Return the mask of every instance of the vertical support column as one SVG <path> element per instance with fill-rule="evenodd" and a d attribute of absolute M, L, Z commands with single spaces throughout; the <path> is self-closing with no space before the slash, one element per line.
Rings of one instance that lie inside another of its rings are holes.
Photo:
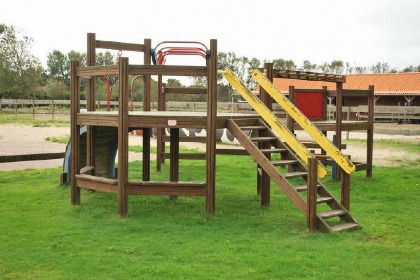
<path fill-rule="evenodd" d="M 177 182 L 179 177 L 179 128 L 171 128 L 170 131 L 170 181 L 173 182 Z"/>
<path fill-rule="evenodd" d="M 259 188 L 261 197 L 261 207 L 265 207 L 269 206 L 270 202 L 270 178 L 266 172 L 261 168 L 261 177 L 258 181 L 260 184 Z M 262 102 L 265 104 L 270 111 L 273 111 L 273 100 L 271 96 L 260 86 L 260 94 Z M 265 63 L 264 65 L 265 73 L 267 78 L 271 83 L 273 80 L 273 63 Z M 260 143 L 259 144 L 262 149 L 266 149 L 271 148 L 271 144 L 266 142 Z M 271 161 L 271 154 L 267 154 L 266 157 Z M 256 175 L 259 176 L 259 171 Z"/>
<path fill-rule="evenodd" d="M 307 201 L 308 208 L 307 219 L 307 230 L 310 232 L 314 232 L 316 229 L 316 219 L 317 197 L 317 162 L 316 158 L 312 157 L 308 160 L 309 165 L 308 166 L 307 189 L 308 190 Z"/>
<path fill-rule="evenodd" d="M 118 212 L 121 217 L 126 217 L 128 210 L 128 196 L 127 192 L 128 172 L 128 136 L 129 138 L 128 129 L 128 58 L 122 57 L 119 60 L 119 88 L 118 111 Z"/>
<path fill-rule="evenodd" d="M 80 111 L 79 80 L 77 73 L 78 61 L 71 61 L 71 152 L 71 167 L 69 177 L 70 175 L 71 187 L 71 202 L 74 206 L 80 204 L 80 189 L 76 183 L 76 175 L 80 173 L 79 159 L 80 145 L 80 127 L 77 123 L 77 115 Z"/>
<path fill-rule="evenodd" d="M 206 140 L 206 186 L 207 190 L 206 197 L 206 211 L 209 215 L 213 215 L 215 211 L 215 201 L 216 157 L 216 128 L 217 106 L 217 40 L 213 39 L 210 42 L 210 56 L 207 60 L 207 101 L 207 118 L 206 131 L 207 135 Z"/>
<path fill-rule="evenodd" d="M 343 83 L 337 81 L 336 86 L 336 125 L 335 129 L 336 135 L 336 140 L 335 144 L 339 150 L 341 150 L 342 138 L 342 110 L 343 98 L 342 93 L 343 87 Z M 341 170 L 340 166 L 336 164 L 335 174 L 335 178 L 336 180 L 340 180 Z"/>
<path fill-rule="evenodd" d="M 290 131 L 290 132 L 294 134 L 294 124 L 295 122 L 293 118 L 288 114 L 286 114 L 286 121 L 287 127 Z M 295 90 L 294 86 L 289 86 L 289 99 L 295 106 Z M 293 172 L 293 167 L 289 165 L 288 170 L 289 172 Z"/>
<path fill-rule="evenodd" d="M 87 166 L 95 166 L 95 136 L 94 127 L 88 125 L 87 134 L 86 145 L 87 157 L 86 162 Z M 87 36 L 87 66 L 96 66 L 96 37 L 95 33 L 88 33 Z M 95 111 L 95 106 L 96 94 L 95 90 L 96 78 L 97 77 L 93 76 L 87 80 L 87 111 Z"/>
<path fill-rule="evenodd" d="M 161 170 L 161 166 L 164 161 L 163 160 L 163 154 L 165 151 L 165 142 L 163 141 L 164 131 L 165 133 L 165 128 L 157 128 L 157 165 L 156 167 L 158 172 L 162 171 Z M 158 75 L 158 84 L 157 99 L 158 97 L 157 104 L 157 110 L 160 111 L 165 111 L 165 99 L 162 80 L 162 75 Z"/>
<path fill-rule="evenodd" d="M 343 171 L 342 170 L 341 187 L 341 203 L 349 212 L 350 210 L 350 175 Z"/>
<path fill-rule="evenodd" d="M 373 143 L 374 121 L 374 102 L 375 104 L 374 97 L 374 87 L 375 86 L 371 85 L 369 86 L 370 94 L 368 98 L 368 114 L 369 128 L 367 132 L 367 160 L 368 168 L 366 172 L 366 176 L 368 177 L 372 177 L 373 169 L 372 171 L 373 163 Z"/>
<path fill-rule="evenodd" d="M 292 117 L 288 114 L 286 114 L 287 127 L 293 134 L 294 132 L 294 121 Z M 295 90 L 294 86 L 289 86 L 289 99 L 295 106 Z"/>
<path fill-rule="evenodd" d="M 143 128 L 143 169 L 142 173 L 143 177 L 143 181 L 150 181 L 150 144 L 151 128 Z M 144 75 L 144 84 L 143 107 L 143 111 L 151 111 L 151 75 Z M 151 39 L 145 39 L 144 42 L 145 49 L 144 52 L 144 65 L 151 65 L 151 52 L 150 54 L 151 46 Z"/>
<path fill-rule="evenodd" d="M 327 120 L 327 87 L 325 86 L 323 86 L 323 103 L 322 114 L 322 118 L 323 120 Z M 320 160 L 321 163 L 325 165 L 326 164 L 326 160 L 323 156 Z M 326 155 L 326 154 L 325 150 L 321 148 L 320 150 L 321 155 Z M 322 131 L 322 132 L 327 138 L 327 131 Z"/>

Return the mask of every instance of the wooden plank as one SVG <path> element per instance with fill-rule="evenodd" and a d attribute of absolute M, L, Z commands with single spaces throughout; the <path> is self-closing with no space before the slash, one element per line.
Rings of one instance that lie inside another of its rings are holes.
<path fill-rule="evenodd" d="M 346 82 L 346 76 L 342 75 L 329 74 L 323 73 L 310 72 L 302 71 L 287 70 L 277 69 L 273 69 L 273 77 L 276 78 L 296 79 L 303 80 L 324 81 L 329 82 L 342 82 L 340 83 Z"/>
<path fill-rule="evenodd" d="M 215 195 L 216 173 L 216 128 L 217 106 L 217 40 L 213 39 L 210 42 L 210 56 L 207 60 L 207 65 L 206 69 L 208 94 L 207 95 L 207 118 L 206 131 L 207 135 L 206 148 L 206 189 L 206 211 L 209 215 L 213 215 L 215 212 Z"/>
<path fill-rule="evenodd" d="M 127 51 L 144 52 L 146 47 L 142 44 L 127 43 L 111 41 L 96 40 L 96 48 L 105 49 L 117 50 L 122 51 Z"/>
<path fill-rule="evenodd" d="M 219 155 L 249 155 L 249 154 L 246 150 L 242 149 L 237 149 L 231 148 L 233 149 L 223 148 L 224 149 L 219 148 L 217 149 L 216 150 L 216 154 Z"/>
<path fill-rule="evenodd" d="M 198 88 L 190 87 L 186 88 L 176 87 L 165 87 L 163 93 L 168 94 L 207 94 L 207 89 L 205 88 Z"/>
<path fill-rule="evenodd" d="M 207 67 L 201 66 L 185 66 L 163 65 L 129 65 L 129 75 L 151 75 L 174 76 L 207 76 Z"/>
<path fill-rule="evenodd" d="M 195 154 L 188 154 L 184 153 L 182 154 L 178 154 L 178 159 L 195 160 L 204 160 L 206 159 L 206 155 L 205 153 Z M 169 159 L 171 158 L 170 153 L 163 153 L 162 155 L 162 159 Z"/>
<path fill-rule="evenodd" d="M 307 198 L 308 209 L 307 218 L 307 228 L 309 232 L 314 232 L 316 229 L 316 222 L 317 200 L 317 190 L 318 186 L 317 177 L 317 160 L 312 156 L 309 160 L 307 183 L 307 189 L 308 193 Z"/>
<path fill-rule="evenodd" d="M 121 217 L 125 217 L 128 212 L 128 194 L 127 190 L 128 174 L 128 58 L 121 57 L 119 60 L 119 89 L 118 122 L 118 212 Z"/>
<path fill-rule="evenodd" d="M 95 167 L 93 166 L 86 166 L 80 169 L 80 174 L 86 174 L 91 175 L 93 174 L 89 174 L 87 173 L 92 173 L 94 171 Z"/>
<path fill-rule="evenodd" d="M 55 159 L 64 158 L 65 153 L 63 152 L 59 152 L 57 153 L 43 153 L 33 154 L 13 155 L 0 155 L 0 163 L 12 162 L 27 161 L 48 160 Z"/>
<path fill-rule="evenodd" d="M 77 73 L 78 65 L 78 61 L 71 61 L 71 151 L 72 149 L 71 158 L 70 180 L 71 182 L 71 202 L 74 206 L 80 204 L 80 189 L 77 185 L 75 176 L 80 172 L 79 162 L 80 142 L 80 127 L 77 123 L 77 115 L 80 110 L 79 79 Z"/>
<path fill-rule="evenodd" d="M 128 190 L 129 194 L 138 195 L 169 195 L 173 196 L 177 195 L 194 196 L 206 196 L 206 183 L 188 182 L 128 182 Z"/>
<path fill-rule="evenodd" d="M 93 76 L 112 75 L 117 75 L 118 73 L 118 65 L 112 65 L 110 66 L 94 66 L 78 67 L 78 76 L 84 78 L 89 79 Z"/>
<path fill-rule="evenodd" d="M 118 193 L 118 181 L 114 179 L 105 178 L 88 175 L 77 175 L 76 178 L 77 186 L 80 188 L 84 188 L 92 190 L 100 191 L 110 193 Z"/>

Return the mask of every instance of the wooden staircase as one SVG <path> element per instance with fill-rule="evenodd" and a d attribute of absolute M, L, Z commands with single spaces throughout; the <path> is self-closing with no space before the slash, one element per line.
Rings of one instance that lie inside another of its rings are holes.
<path fill-rule="evenodd" d="M 229 120 L 227 126 L 229 130 L 237 139 L 258 164 L 292 201 L 307 218 L 310 216 L 310 208 L 308 204 L 308 198 L 304 198 L 308 195 L 309 175 L 308 168 L 304 165 L 290 148 L 278 138 L 270 128 L 261 120 L 261 119 L 257 118 L 256 119 L 234 120 Z M 315 229 L 320 231 L 331 232 L 347 231 L 361 228 L 359 224 L 343 206 L 333 196 L 317 178 L 316 183 Z M 249 137 L 243 132 L 250 129 L 258 131 L 258 137 Z M 285 169 L 286 166 L 288 170 L 280 170 L 280 168 Z"/>

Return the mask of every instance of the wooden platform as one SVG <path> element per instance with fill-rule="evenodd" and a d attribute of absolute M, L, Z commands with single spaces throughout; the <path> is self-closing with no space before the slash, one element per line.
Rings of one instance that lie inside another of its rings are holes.
<path fill-rule="evenodd" d="M 134 112 L 129 112 L 128 117 L 128 127 L 155 128 L 163 127 L 184 128 L 206 128 L 207 120 L 207 112 L 182 112 L 160 111 L 136 111 Z M 105 126 L 118 127 L 118 111 L 108 112 L 104 112 L 95 111 L 91 112 L 77 113 L 77 125 Z M 216 120 L 216 128 L 226 128 L 227 124 L 225 123 L 230 119 L 242 119 L 259 117 L 255 114 L 231 113 L 218 113 Z"/>

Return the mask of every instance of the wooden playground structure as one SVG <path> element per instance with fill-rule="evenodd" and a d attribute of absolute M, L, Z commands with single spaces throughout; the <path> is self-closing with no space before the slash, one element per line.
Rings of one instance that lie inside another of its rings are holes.
<path fill-rule="evenodd" d="M 374 87 L 362 92 L 343 91 L 340 87 L 345 80 L 345 76 L 305 72 L 274 70 L 271 64 L 265 64 L 264 74 L 257 70 L 253 74 L 260 86 L 260 99 L 250 92 L 230 70 L 226 69 L 221 73 L 255 110 L 252 114 L 217 112 L 217 40 L 210 40 L 209 48 L 199 42 L 185 42 L 181 47 L 174 41 L 160 43 L 153 49 L 150 39 L 145 39 L 143 44 L 136 44 L 97 40 L 95 34 L 88 33 L 87 67 L 79 67 L 76 61 L 71 62 L 71 204 L 80 204 L 81 188 L 118 194 L 118 214 L 124 218 L 128 212 L 128 196 L 133 195 L 205 196 L 206 213 L 215 214 L 215 194 L 216 154 L 251 155 L 257 163 L 257 184 L 262 206 L 268 206 L 270 201 L 270 179 L 276 183 L 306 217 L 308 231 L 318 230 L 327 232 L 357 229 L 361 225 L 350 215 L 350 174 L 357 170 L 367 169 L 367 176 L 372 176 L 373 118 L 366 122 L 343 122 L 337 106 L 337 121 L 333 123 L 321 122 L 313 124 L 293 103 L 295 97 L 299 95 L 299 90 L 291 88 L 292 103 L 277 92 L 270 82 L 275 77 L 332 81 L 337 82 L 337 89 L 334 93 L 322 88 L 322 106 L 326 106 L 325 94 L 336 97 L 337 104 L 341 104 L 342 98 L 361 94 L 369 100 L 370 107 Z M 95 76 L 119 75 L 118 111 L 95 111 Z M 368 151 L 366 164 L 354 164 L 341 151 L 341 130 L 368 130 Z M 164 94 L 206 94 L 207 112 L 166 112 Z M 142 180 L 130 181 L 128 175 L 128 141 L 129 131 L 143 129 Z M 121 51 L 133 51 L 143 53 L 144 65 L 130 65 L 128 58 L 120 57 L 117 65 L 107 66 L 95 66 L 96 49 L 111 49 Z M 155 182 L 150 179 L 150 141 L 152 128 L 157 128 L 158 152 L 158 171 L 164 159 L 169 159 L 170 173 L 167 182 Z M 206 174 L 204 182 L 184 182 L 179 179 L 179 159 L 202 159 L 206 161 Z M 206 77 L 208 86 L 204 89 L 180 88 L 163 88 L 162 76 L 197 76 Z M 317 178 L 327 174 L 324 164 L 331 159 L 336 163 L 336 178 L 341 177 L 342 182 L 341 201 L 337 200 Z M 129 76 L 143 77 L 144 82 L 143 111 L 130 111 L 129 100 Z M 216 149 L 216 129 L 227 128 L 245 149 Z M 164 65 L 165 56 L 172 55 L 197 55 L 205 58 L 205 66 Z M 206 141 L 206 154 L 184 155 L 179 153 L 179 141 Z M 206 129 L 205 139 L 181 139 L 179 133 L 181 128 Z M 289 129 L 281 123 L 271 111 L 273 100 L 286 109 Z M 158 76 L 158 111 L 151 111 L 151 75 Z M 87 112 L 80 112 L 80 100 L 79 85 L 81 77 L 87 80 Z M 111 154 L 108 148 L 113 145 L 118 145 L 118 168 L 115 175 L 109 166 Z M 302 143 L 290 132 L 296 129 L 305 129 L 316 142 Z M 335 131 L 337 147 L 324 137 L 325 131 Z M 314 155 L 308 148 L 321 148 L 321 155 Z M 294 178 L 300 178 L 305 183 L 297 186 L 292 182 Z M 170 153 L 165 153 L 165 141 L 170 143 Z M 316 211 L 321 203 L 328 210 Z M 85 137 L 81 137 L 81 127 L 86 129 Z M 169 137 L 164 134 L 165 128 L 170 131 Z"/>

